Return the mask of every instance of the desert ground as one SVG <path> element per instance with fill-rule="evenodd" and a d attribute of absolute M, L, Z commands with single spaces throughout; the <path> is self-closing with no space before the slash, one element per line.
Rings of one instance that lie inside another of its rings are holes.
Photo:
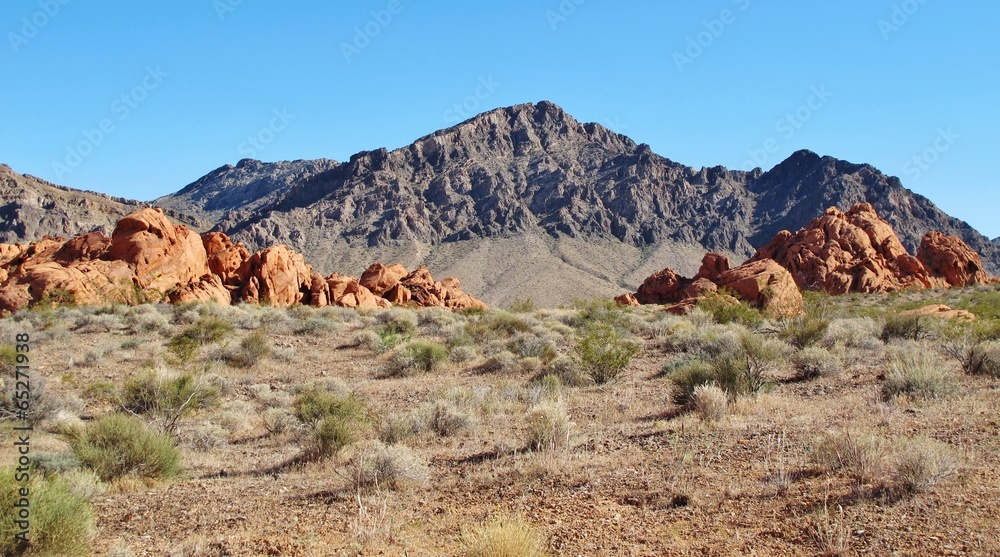
<path fill-rule="evenodd" d="M 41 304 L 0 320 L 4 390 L 0 468 L 17 466 L 15 385 L 19 335 L 30 337 L 32 489 L 62 489 L 48 505 L 69 505 L 73 512 L 44 514 L 39 502 L 33 510 L 30 555 L 172 556 L 329 555 L 785 555 L 1000 555 L 1000 288 L 985 286 L 968 289 L 836 297 L 809 295 L 804 317 L 777 319 L 709 297 L 685 317 L 668 314 L 661 307 L 619 308 L 604 300 L 579 301 L 562 308 L 538 308 L 524 300 L 503 309 L 451 313 L 437 308 L 377 310 L 201 304 L 82 307 Z M 901 316 L 902 312 L 934 303 L 967 310 L 977 317 Z M 159 440 L 133 450 L 130 460 L 106 453 L 140 433 Z M 5 513 L 0 548 L 17 555 L 9 522 Z M 112 435 L 109 415 L 121 419 Z"/>

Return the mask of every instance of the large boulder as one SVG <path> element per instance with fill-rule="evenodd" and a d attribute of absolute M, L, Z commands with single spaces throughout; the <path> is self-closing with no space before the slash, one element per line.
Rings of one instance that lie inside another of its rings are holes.
<path fill-rule="evenodd" d="M 199 302 L 213 302 L 223 305 L 230 305 L 232 301 L 232 292 L 227 288 L 219 275 L 209 274 L 202 277 L 197 281 L 180 287 L 168 293 L 168 300 L 172 303 Z"/>
<path fill-rule="evenodd" d="M 362 275 L 359 282 L 375 295 L 382 296 L 394 288 L 408 273 L 405 267 L 398 263 L 387 266 L 380 263 L 375 263 L 368 268 Z"/>
<path fill-rule="evenodd" d="M 302 255 L 293 251 L 286 246 L 280 244 L 257 252 L 244 262 L 237 272 L 241 276 L 249 277 L 241 293 L 244 300 L 251 303 L 263 303 L 279 307 L 286 307 L 300 303 L 311 295 L 312 280 L 310 267 L 306 264 Z"/>
<path fill-rule="evenodd" d="M 785 317 L 799 314 L 803 311 L 804 299 L 790 273 L 776 262 L 768 259 L 753 261 L 719 275 L 716 283 L 719 288 L 727 289 L 743 300 L 759 307 L 772 314 Z"/>
<path fill-rule="evenodd" d="M 647 278 L 639 287 L 635 295 L 636 300 L 642 304 L 657 304 L 676 303 L 685 298 L 684 290 L 692 281 L 681 276 L 671 269 L 665 268 Z"/>
<path fill-rule="evenodd" d="M 970 249 L 966 243 L 958 237 L 932 231 L 927 233 L 923 238 L 915 256 L 931 273 L 944 279 L 949 286 L 962 287 L 989 282 L 989 278 L 985 271 L 979 254 Z"/>
<path fill-rule="evenodd" d="M 244 263 L 251 257 L 249 251 L 240 244 L 233 243 L 226 234 L 219 232 L 210 232 L 202 235 L 202 241 L 205 248 L 211 273 L 219 276 L 226 285 L 243 285 L 250 277 L 239 275 Z"/>
<path fill-rule="evenodd" d="M 146 208 L 127 215 L 119 221 L 112 235 L 110 248 L 108 252 L 110 259 L 124 261 L 134 269 L 138 286 L 163 292 L 194 282 L 209 272 L 207 253 L 201 237 L 184 226 L 172 224 L 161 209 Z"/>

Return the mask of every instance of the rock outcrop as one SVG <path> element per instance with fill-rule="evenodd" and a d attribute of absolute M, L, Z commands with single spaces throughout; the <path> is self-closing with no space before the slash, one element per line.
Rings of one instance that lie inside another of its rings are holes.
<path fill-rule="evenodd" d="M 327 277 L 314 272 L 302 255 L 281 244 L 252 253 L 223 233 L 215 232 L 199 235 L 185 226 L 172 223 L 160 209 L 143 208 L 122 218 L 109 238 L 98 230 L 69 239 L 47 238 L 29 245 L 0 244 L 0 311 L 13 312 L 38 302 L 70 302 L 79 304 L 134 303 L 159 299 L 171 302 L 262 303 L 283 307 L 299 305 L 387 308 L 393 305 L 434 306 L 455 309 L 486 307 L 483 303 L 462 291 L 458 279 L 434 280 L 425 266 L 409 272 L 401 265 L 372 264 L 360 280 L 335 273 Z"/>
<path fill-rule="evenodd" d="M 971 285 L 988 281 L 980 258 L 961 239 L 936 232 L 927 232 L 915 257 L 908 253 L 890 225 L 876 213 L 871 204 L 859 203 L 845 213 L 831 207 L 824 214 L 796 233 L 781 231 L 750 260 L 772 259 L 790 271 L 798 287 L 804 290 L 821 290 L 832 294 L 888 292 L 906 288 L 928 288 Z"/>
<path fill-rule="evenodd" d="M 859 203 L 845 213 L 833 207 L 796 233 L 781 231 L 746 263 L 730 270 L 728 259 L 719 254 L 706 254 L 697 275 L 690 280 L 669 269 L 664 269 L 648 277 L 634 294 L 624 294 L 614 298 L 621 305 L 658 304 L 673 304 L 676 311 L 690 309 L 698 297 L 723 289 L 746 301 L 777 315 L 793 315 L 801 310 L 803 303 L 801 290 L 825 291 L 835 295 L 851 292 L 878 293 L 910 288 L 962 287 L 990 282 L 980 257 L 959 238 L 932 231 L 925 235 L 915 256 L 909 254 L 889 223 L 878 215 L 871 204 Z"/>
<path fill-rule="evenodd" d="M 750 261 L 739 267 L 730 270 L 728 257 L 710 252 L 704 257 L 701 268 L 695 278 L 682 277 L 669 268 L 658 272 L 646 279 L 635 294 L 629 293 L 616 297 L 615 301 L 621 305 L 660 304 L 670 304 L 674 313 L 682 313 L 693 307 L 697 299 L 724 289 L 744 301 L 778 316 L 790 316 L 802 312 L 803 298 L 790 273 L 773 260 Z"/>

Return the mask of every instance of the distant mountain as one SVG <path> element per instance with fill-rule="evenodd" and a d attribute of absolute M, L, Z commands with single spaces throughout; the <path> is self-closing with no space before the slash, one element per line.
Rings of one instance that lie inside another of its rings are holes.
<path fill-rule="evenodd" d="M 667 266 L 692 275 L 705 251 L 719 251 L 740 262 L 782 229 L 797 230 L 833 204 L 843 208 L 867 200 L 893 225 L 905 246 L 914 251 L 924 233 L 932 229 L 959 236 L 981 254 L 991 274 L 1000 272 L 1000 243 L 994 243 L 874 168 L 800 151 L 770 170 L 732 171 L 722 167 L 696 169 L 679 164 L 597 124 L 579 123 L 550 101 L 493 110 L 392 151 L 382 149 L 358 153 L 344 163 L 327 160 L 269 163 L 247 160 L 220 168 L 174 194 L 154 202 L 186 217 L 200 229 L 220 229 L 255 249 L 282 242 L 301 252 L 324 274 L 334 271 L 357 274 L 373 260 L 398 261 L 409 267 L 423 263 L 462 280 L 464 289 L 495 305 L 528 296 L 548 305 L 567 302 L 576 297 L 616 294 L 634 287 L 652 272 Z"/>

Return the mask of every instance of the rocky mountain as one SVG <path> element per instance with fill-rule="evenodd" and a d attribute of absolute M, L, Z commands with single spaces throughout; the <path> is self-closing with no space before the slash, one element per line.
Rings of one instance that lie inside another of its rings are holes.
<path fill-rule="evenodd" d="M 174 194 L 155 201 L 199 230 L 221 230 L 254 251 L 281 242 L 302 253 L 321 272 L 359 273 L 372 261 L 399 262 L 410 268 L 425 264 L 459 278 L 467 288 L 495 306 L 526 296 L 546 304 L 560 304 L 578 297 L 613 295 L 636 287 L 646 276 L 667 266 L 691 276 L 705 251 L 719 252 L 741 262 L 782 229 L 797 230 L 832 206 L 847 207 L 867 200 L 891 224 L 908 250 L 914 251 L 927 231 L 936 230 L 957 236 L 982 254 L 987 271 L 1000 273 L 1000 246 L 872 167 L 800 151 L 771 170 L 733 171 L 720 167 L 698 169 L 679 164 L 597 124 L 580 123 L 549 101 L 497 109 L 424 137 L 401 149 L 360 152 L 343 163 L 328 160 L 267 163 L 249 160 L 220 168 Z"/>

